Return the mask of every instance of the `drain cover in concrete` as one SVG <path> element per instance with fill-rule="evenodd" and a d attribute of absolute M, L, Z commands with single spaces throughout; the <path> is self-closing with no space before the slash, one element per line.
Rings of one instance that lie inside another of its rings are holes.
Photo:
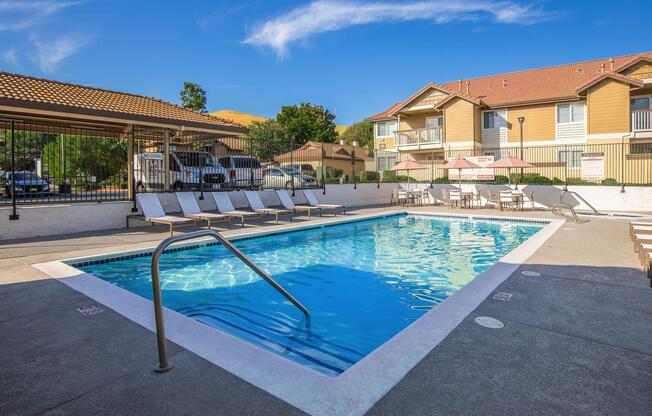
<path fill-rule="evenodd" d="M 98 314 L 103 312 L 103 309 L 95 305 L 89 305 L 78 308 L 77 309 L 82 315 L 90 317 Z"/>
<path fill-rule="evenodd" d="M 531 271 L 525 270 L 520 273 L 527 276 L 541 276 L 541 273 L 535 271 Z"/>
<path fill-rule="evenodd" d="M 501 292 L 497 292 L 493 297 L 494 300 L 503 301 L 509 301 L 509 300 L 512 296 L 512 294 L 511 293 Z"/>
<path fill-rule="evenodd" d="M 499 329 L 504 327 L 504 323 L 494 318 L 482 316 L 483 317 L 478 317 L 474 320 L 477 324 L 482 326 L 486 328 L 495 329 Z"/>

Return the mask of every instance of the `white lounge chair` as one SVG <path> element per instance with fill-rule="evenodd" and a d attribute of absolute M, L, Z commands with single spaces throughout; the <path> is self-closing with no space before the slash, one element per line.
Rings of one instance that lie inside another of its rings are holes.
<path fill-rule="evenodd" d="M 630 237 L 633 241 L 634 239 L 634 235 L 637 234 L 652 234 L 652 226 L 634 225 L 630 225 Z"/>
<path fill-rule="evenodd" d="M 176 192 L 175 194 L 182 210 L 184 217 L 196 220 L 203 220 L 207 221 L 208 229 L 211 229 L 212 222 L 219 222 L 223 221 L 228 222 L 229 229 L 231 227 L 231 218 L 221 214 L 207 212 L 203 212 L 199 206 L 193 192 Z"/>
<path fill-rule="evenodd" d="M 334 210 L 342 209 L 342 213 L 344 214 L 346 213 L 346 209 L 344 205 L 330 204 L 321 204 L 315 195 L 312 190 L 305 189 L 303 192 L 310 206 L 317 207 L 323 210 L 331 210 L 336 211 Z M 335 211 L 333 215 L 336 215 Z"/>
<path fill-rule="evenodd" d="M 225 192 L 212 192 L 210 193 L 214 200 L 216 204 L 218 211 L 225 216 L 230 217 L 240 218 L 242 227 L 244 224 L 245 218 L 253 218 L 258 217 L 262 224 L 262 216 L 254 212 L 236 210 L 233 205 L 227 193 Z"/>
<path fill-rule="evenodd" d="M 250 206 L 254 211 L 256 213 L 262 215 L 275 215 L 275 220 L 278 224 L 279 215 L 288 215 L 291 222 L 292 220 L 292 211 L 284 209 L 267 208 L 262 201 L 260 197 L 256 191 L 244 191 L 245 196 Z"/>
<path fill-rule="evenodd" d="M 299 211 L 304 211 L 308 213 L 308 218 L 311 218 L 312 211 L 318 211 L 321 217 L 321 208 L 308 205 L 295 205 L 291 197 L 286 189 L 280 189 L 275 191 L 285 209 L 292 210 L 295 214 Z"/>
<path fill-rule="evenodd" d="M 169 225 L 170 233 L 171 237 L 173 234 L 173 225 L 184 225 L 192 223 L 196 226 L 196 220 L 189 218 L 167 215 L 164 210 L 157 195 L 153 193 L 138 193 L 136 196 L 137 201 L 140 206 L 146 221 L 153 223 L 156 223 Z"/>

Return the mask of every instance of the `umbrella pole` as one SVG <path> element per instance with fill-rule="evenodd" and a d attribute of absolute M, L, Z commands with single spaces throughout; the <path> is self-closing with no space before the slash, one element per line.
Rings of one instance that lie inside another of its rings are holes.
<path fill-rule="evenodd" d="M 458 169 L 458 185 L 460 189 L 460 191 L 462 191 L 461 184 L 461 169 Z"/>

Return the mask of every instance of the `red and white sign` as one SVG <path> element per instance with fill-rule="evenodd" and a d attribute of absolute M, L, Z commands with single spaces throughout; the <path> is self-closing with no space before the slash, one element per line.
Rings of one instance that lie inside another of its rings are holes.
<path fill-rule="evenodd" d="M 460 174 L 461 176 L 461 180 L 494 180 L 495 178 L 494 169 L 485 167 L 494 162 L 494 156 L 473 156 L 471 157 L 465 157 L 465 159 L 481 167 L 480 168 L 466 169 L 461 170 L 455 169 L 448 169 L 448 176 L 450 180 L 460 180 Z M 454 159 L 453 157 L 449 161 Z"/>

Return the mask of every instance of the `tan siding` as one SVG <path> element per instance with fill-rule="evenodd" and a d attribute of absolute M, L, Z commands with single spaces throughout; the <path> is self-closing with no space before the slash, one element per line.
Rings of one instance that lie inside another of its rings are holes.
<path fill-rule="evenodd" d="M 639 62 L 639 63 L 626 70 L 624 74 L 634 78 L 641 79 L 652 78 L 652 64 L 647 62 Z"/>
<path fill-rule="evenodd" d="M 445 105 L 444 112 L 445 138 L 446 142 L 472 141 L 474 138 L 474 105 L 471 103 L 462 99 L 455 99 Z"/>
<path fill-rule="evenodd" d="M 381 149 L 381 144 L 385 144 L 385 149 L 392 149 L 394 146 L 394 139 L 393 137 L 390 137 L 386 138 L 377 138 L 376 140 L 376 144 L 375 148 L 377 149 Z"/>
<path fill-rule="evenodd" d="M 410 105 L 405 107 L 404 110 L 408 110 L 413 107 L 428 105 L 433 105 L 439 102 L 445 98 L 448 95 L 438 90 L 432 89 L 425 92 L 413 100 Z"/>
<path fill-rule="evenodd" d="M 508 114 L 508 142 L 520 142 L 520 127 L 517 119 L 522 116 L 526 118 L 523 127 L 523 142 L 530 141 L 555 140 L 556 136 L 556 125 L 555 104 L 541 104 L 535 105 L 509 108 L 507 112 Z"/>
<path fill-rule="evenodd" d="M 425 128 L 425 121 L 427 117 L 441 117 L 444 113 L 440 111 L 428 111 L 426 112 L 420 112 L 419 114 L 405 115 L 401 115 L 401 121 L 399 126 L 399 130 L 410 130 L 422 128 Z"/>
<path fill-rule="evenodd" d="M 599 134 L 628 132 L 630 129 L 630 106 L 629 102 L 630 96 L 630 89 L 628 85 L 614 80 L 605 80 L 588 90 L 587 96 L 588 116 L 588 130 L 589 134 Z"/>
<path fill-rule="evenodd" d="M 482 141 L 482 111 L 478 108 L 474 108 L 474 138 L 476 142 L 481 143 Z"/>

